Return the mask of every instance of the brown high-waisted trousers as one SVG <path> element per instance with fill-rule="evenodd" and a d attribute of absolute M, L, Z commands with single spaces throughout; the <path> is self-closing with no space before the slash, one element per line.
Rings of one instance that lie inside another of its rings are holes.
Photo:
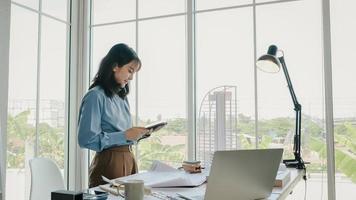
<path fill-rule="evenodd" d="M 137 173 L 137 166 L 136 161 L 133 154 L 131 150 L 131 146 L 118 146 L 120 147 L 115 147 L 108 149 L 96 153 L 89 168 L 89 187 L 95 187 L 102 184 L 106 184 L 102 179 L 102 175 L 110 179 L 113 179 Z"/>

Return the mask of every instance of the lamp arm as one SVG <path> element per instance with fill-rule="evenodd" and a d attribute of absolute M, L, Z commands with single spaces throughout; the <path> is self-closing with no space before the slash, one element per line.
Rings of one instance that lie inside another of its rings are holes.
<path fill-rule="evenodd" d="M 295 94 L 289 75 L 284 58 L 284 56 L 282 56 L 278 58 L 282 66 L 283 71 L 286 78 L 286 79 L 290 93 L 291 96 L 293 101 L 294 107 L 296 114 L 295 134 L 294 137 L 294 147 L 293 147 L 295 159 L 293 160 L 284 160 L 286 161 L 286 165 L 288 166 L 288 162 L 292 162 L 292 164 L 295 160 L 297 163 L 293 164 L 299 169 L 305 169 L 304 162 L 301 157 L 301 111 L 302 107 L 299 103 Z"/>
<path fill-rule="evenodd" d="M 288 86 L 293 102 L 295 108 L 294 108 L 296 111 L 301 109 L 301 106 L 298 101 L 293 88 L 288 71 L 286 65 L 284 58 L 284 56 L 278 58 L 280 62 L 282 65 L 282 67 L 284 74 L 285 75 Z"/>

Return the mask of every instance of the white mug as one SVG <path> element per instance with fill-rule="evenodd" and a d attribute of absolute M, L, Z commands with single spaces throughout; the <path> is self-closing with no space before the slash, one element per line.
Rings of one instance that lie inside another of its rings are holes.
<path fill-rule="evenodd" d="M 127 180 L 121 185 L 124 185 L 124 194 L 123 194 L 119 192 L 119 195 L 127 200 L 143 200 L 144 194 L 144 181 L 142 180 Z"/>

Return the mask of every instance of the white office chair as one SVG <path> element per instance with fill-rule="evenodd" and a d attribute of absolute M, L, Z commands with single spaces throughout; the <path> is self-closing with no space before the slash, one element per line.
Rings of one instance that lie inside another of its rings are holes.
<path fill-rule="evenodd" d="M 51 200 L 51 192 L 57 190 L 61 190 L 65 189 L 63 178 L 61 173 L 57 165 L 51 160 L 47 158 L 35 158 L 30 160 L 31 177 L 31 181 L 30 200 Z"/>

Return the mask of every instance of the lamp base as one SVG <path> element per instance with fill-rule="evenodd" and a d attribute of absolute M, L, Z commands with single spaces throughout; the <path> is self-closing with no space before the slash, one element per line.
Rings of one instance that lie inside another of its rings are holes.
<path fill-rule="evenodd" d="M 285 159 L 287 160 L 283 160 L 283 162 L 286 166 L 288 168 L 305 169 L 305 165 L 303 161 L 302 160 L 290 159 Z"/>

